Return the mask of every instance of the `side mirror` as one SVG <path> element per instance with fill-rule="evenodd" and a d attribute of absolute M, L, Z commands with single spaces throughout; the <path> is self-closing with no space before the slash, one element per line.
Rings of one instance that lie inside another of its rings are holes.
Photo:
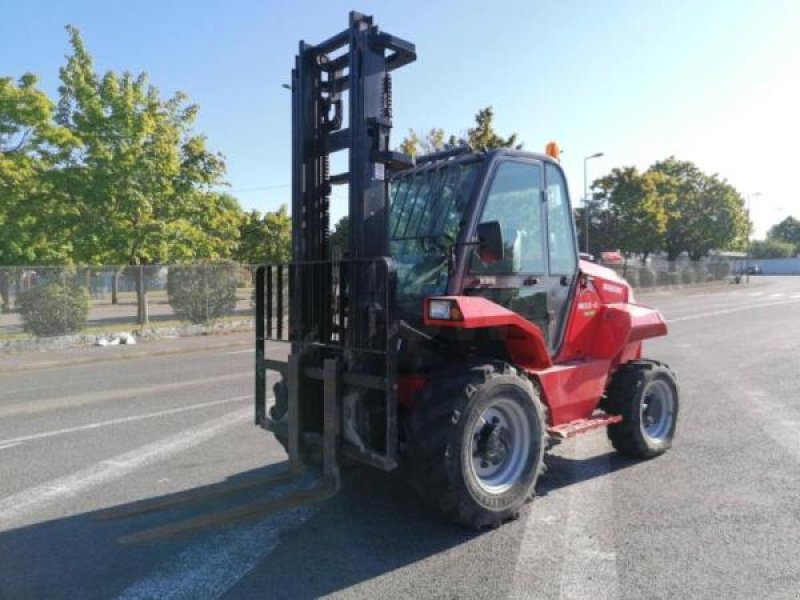
<path fill-rule="evenodd" d="M 499 221 L 488 221 L 490 222 L 479 223 L 477 227 L 478 247 L 478 253 L 482 262 L 487 263 L 492 263 L 504 261 L 504 245 L 501 227 Z"/>

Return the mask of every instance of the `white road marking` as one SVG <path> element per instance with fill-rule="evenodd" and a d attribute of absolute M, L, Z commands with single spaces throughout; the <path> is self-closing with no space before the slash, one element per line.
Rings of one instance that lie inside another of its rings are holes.
<path fill-rule="evenodd" d="M 752 382 L 740 381 L 741 389 L 749 398 L 750 413 L 757 417 L 763 431 L 792 456 L 796 461 L 800 462 L 800 437 L 797 433 L 798 429 L 798 423 L 787 416 L 787 410 L 786 406 L 771 400 L 769 394 L 760 389 L 752 389 Z"/>
<path fill-rule="evenodd" d="M 59 397 L 21 402 L 0 406 L 0 418 L 17 414 L 32 414 L 60 408 L 77 406 L 106 401 L 168 392 L 191 386 L 215 384 L 224 381 L 229 381 L 253 376 L 253 371 L 242 371 L 217 376 L 130 388 L 103 390 L 81 394 L 59 396 Z"/>
<path fill-rule="evenodd" d="M 596 465 L 597 473 L 590 474 L 588 479 L 569 486 L 569 512 L 564 531 L 564 545 L 559 598 L 566 600 L 591 598 L 596 599 L 616 599 L 619 595 L 619 581 L 614 540 L 614 519 L 612 485 L 608 475 L 610 469 L 609 460 L 606 454 L 605 459 Z M 574 439 L 572 457 L 586 458 L 609 450 L 605 442 L 605 436 L 593 435 Z M 604 442 L 601 449 L 598 443 L 600 438 Z"/>
<path fill-rule="evenodd" d="M 244 423 L 251 421 L 253 417 L 252 408 L 247 407 L 209 421 L 203 424 L 90 466 L 66 476 L 37 485 L 7 497 L 0 499 L 0 530 L 21 526 L 31 519 L 37 512 L 60 501 L 74 497 L 122 478 L 137 470 L 198 445 Z"/>
<path fill-rule="evenodd" d="M 16 446 L 20 444 L 22 442 L 16 442 L 14 443 L 0 443 L 0 450 L 11 448 Z"/>
<path fill-rule="evenodd" d="M 526 600 L 530 598 L 593 599 L 614 599 L 618 598 L 619 584 L 616 559 L 613 498 L 609 459 L 610 447 L 601 431 L 567 441 L 553 453 L 566 459 L 562 468 L 570 472 L 572 481 L 566 481 L 540 499 L 533 501 L 520 545 L 509 595 L 509 600 Z M 556 556 L 541 556 L 542 539 L 548 540 L 547 545 Z M 542 568 L 554 572 L 543 582 Z M 554 549 L 551 541 L 560 542 Z"/>
<path fill-rule="evenodd" d="M 782 301 L 763 303 L 753 303 L 730 308 L 713 311 L 691 315 L 667 319 L 666 323 L 672 323 L 693 320 L 721 315 L 737 312 L 745 310 L 763 308 L 798 303 L 793 300 L 784 300 Z"/>
<path fill-rule="evenodd" d="M 780 293 L 780 292 L 778 293 L 773 293 L 769 295 L 769 297 L 774 298 L 782 297 L 786 295 L 785 293 Z"/>
<path fill-rule="evenodd" d="M 118 600 L 142 600 L 154 598 L 173 600 L 193 600 L 197 598 L 219 598 L 264 560 L 277 546 L 281 533 L 300 524 L 316 512 L 316 508 L 310 506 L 281 513 L 258 523 L 227 530 L 211 538 L 193 544 L 174 558 L 169 560 L 153 574 L 132 584 L 118 596 Z M 268 590 L 264 590 L 265 597 L 270 595 Z"/>
<path fill-rule="evenodd" d="M 800 299 L 800 294 L 795 294 L 790 297 L 793 299 Z"/>
<path fill-rule="evenodd" d="M 223 352 L 222 351 L 221 355 L 233 355 L 249 353 L 253 353 L 255 349 L 249 348 L 248 349 L 242 350 Z"/>
<path fill-rule="evenodd" d="M 751 292 L 747 294 L 749 295 L 747 296 L 755 297 L 762 296 L 763 294 L 763 292 Z"/>
<path fill-rule="evenodd" d="M 244 395 L 235 397 L 201 403 L 183 407 L 138 415 L 114 419 L 78 426 L 23 436 L 4 440 L 0 440 L 0 450 L 8 444 L 17 445 L 24 442 L 99 428 L 114 425 L 139 421 L 154 418 L 172 415 L 205 408 L 237 402 L 247 399 L 251 399 L 253 395 Z"/>

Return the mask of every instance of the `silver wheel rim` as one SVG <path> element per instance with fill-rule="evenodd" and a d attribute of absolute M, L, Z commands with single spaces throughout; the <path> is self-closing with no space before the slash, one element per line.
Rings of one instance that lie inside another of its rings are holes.
<path fill-rule="evenodd" d="M 644 397 L 640 409 L 640 427 L 644 436 L 654 442 L 663 442 L 669 435 L 673 424 L 675 402 L 673 388 L 664 380 L 655 380 L 648 385 L 644 392 Z"/>
<path fill-rule="evenodd" d="M 469 441 L 470 467 L 475 480 L 482 490 L 490 494 L 501 494 L 511 488 L 520 478 L 524 472 L 532 444 L 532 436 L 525 411 L 519 404 L 510 398 L 498 397 L 489 406 L 484 409 L 474 425 Z"/>

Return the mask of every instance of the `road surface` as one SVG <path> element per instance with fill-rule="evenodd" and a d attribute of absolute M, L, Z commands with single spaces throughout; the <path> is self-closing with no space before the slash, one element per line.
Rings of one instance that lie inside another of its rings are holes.
<path fill-rule="evenodd" d="M 670 363 L 679 376 L 683 397 L 678 431 L 673 450 L 647 463 L 626 460 L 613 453 L 602 430 L 560 445 L 549 460 L 549 470 L 538 486 L 539 496 L 515 523 L 479 535 L 445 523 L 422 507 L 397 477 L 364 470 L 348 471 L 341 495 L 325 503 L 221 531 L 137 546 L 117 546 L 116 537 L 197 512 L 197 508 L 121 521 L 97 521 L 92 516 L 101 509 L 270 472 L 285 456 L 274 441 L 251 425 L 252 354 L 248 335 L 228 336 L 223 346 L 211 338 L 182 342 L 187 352 L 146 356 L 145 346 L 81 350 L 54 356 L 89 363 L 59 366 L 59 360 L 23 363 L 0 360 L 0 422 L 0 598 L 306 598 L 328 596 L 344 598 L 768 598 L 798 600 L 800 590 L 800 278 L 752 278 L 752 284 L 641 295 L 640 301 L 660 307 L 670 323 L 670 337 L 647 343 L 647 355 Z M 233 498 L 216 503 L 217 509 L 232 506 Z"/>

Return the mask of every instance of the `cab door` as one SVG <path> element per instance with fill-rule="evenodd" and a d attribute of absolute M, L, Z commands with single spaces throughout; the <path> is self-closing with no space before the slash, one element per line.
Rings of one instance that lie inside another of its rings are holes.
<path fill-rule="evenodd" d="M 504 257 L 502 261 L 483 263 L 475 250 L 471 254 L 464 292 L 469 295 L 480 295 L 517 313 L 537 325 L 548 342 L 553 328 L 550 322 L 548 261 L 545 237 L 546 223 L 543 167 L 541 162 L 533 159 L 510 158 L 498 161 L 490 178 L 490 184 L 483 200 L 479 223 L 498 221 L 503 235 Z"/>
<path fill-rule="evenodd" d="M 555 354 L 561 344 L 578 273 L 578 256 L 574 222 L 565 179 L 561 170 L 557 165 L 547 162 L 544 166 L 545 183 L 544 196 L 545 237 L 547 256 L 547 273 L 545 280 L 547 290 L 548 332 L 547 338 L 550 348 L 551 354 Z"/>

